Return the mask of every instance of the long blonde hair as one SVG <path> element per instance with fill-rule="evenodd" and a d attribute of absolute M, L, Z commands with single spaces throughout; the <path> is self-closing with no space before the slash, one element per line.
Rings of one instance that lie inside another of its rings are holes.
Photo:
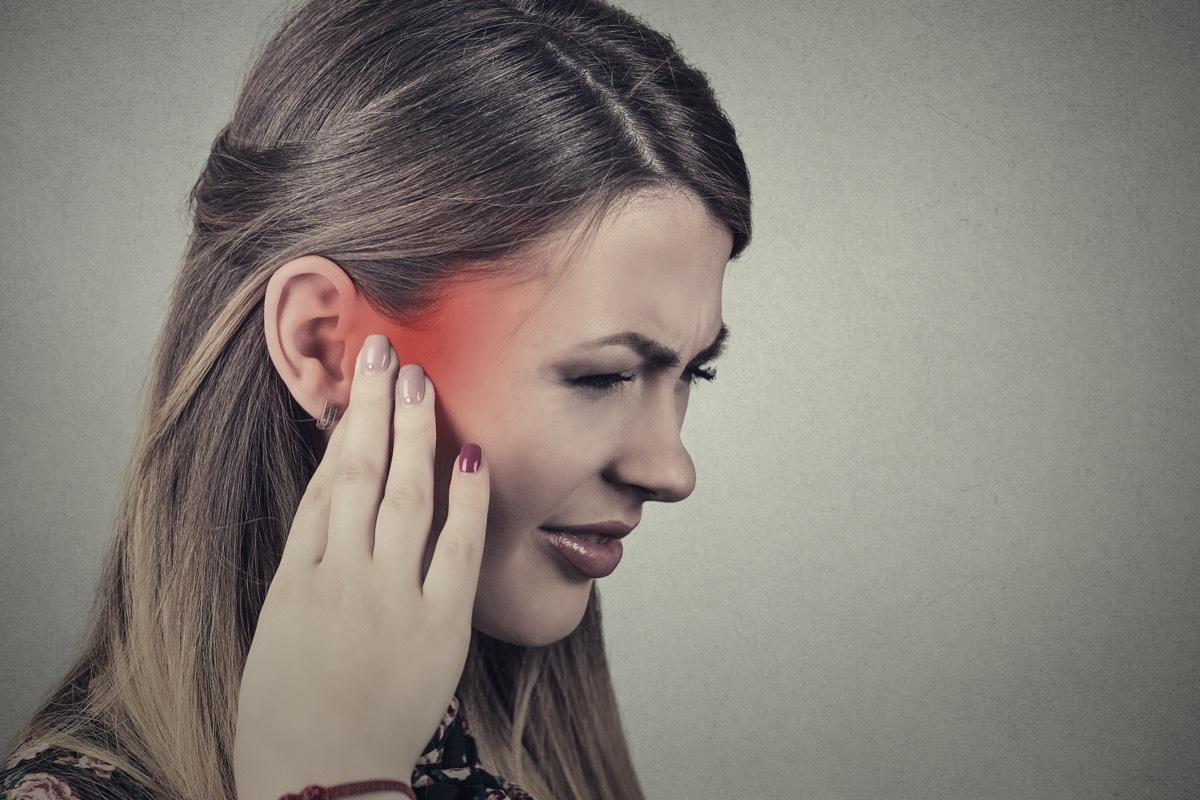
<path fill-rule="evenodd" d="M 340 265 L 379 313 L 398 322 L 413 318 L 431 303 L 446 279 L 472 269 L 501 269 L 510 256 L 641 189 L 673 185 L 691 191 L 734 236 L 733 257 L 748 243 L 750 198 L 746 168 L 734 134 L 703 75 L 683 62 L 670 41 L 629 15 L 597 0 L 313 0 L 296 9 L 262 51 L 192 193 L 193 227 L 156 354 L 141 422 L 83 653 L 18 736 L 36 738 L 110 760 L 167 798 L 234 798 L 231 759 L 240 673 L 296 506 L 322 452 L 323 443 L 272 367 L 262 334 L 264 287 L 276 267 L 304 254 L 321 254 Z M 475 634 L 459 688 L 487 765 L 546 798 L 641 798 L 605 661 L 597 595 L 593 594 L 581 626 L 565 640 L 543 648 L 521 648 Z"/>

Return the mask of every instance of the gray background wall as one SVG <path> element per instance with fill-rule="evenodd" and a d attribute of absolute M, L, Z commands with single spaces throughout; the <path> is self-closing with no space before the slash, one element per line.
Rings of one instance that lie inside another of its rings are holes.
<path fill-rule="evenodd" d="M 1200 162 L 1200 3 L 901 0 L 897 2 L 634 0 L 628 6 L 673 35 L 687 56 L 708 71 L 740 132 L 756 184 L 756 241 L 726 283 L 731 349 L 716 385 L 699 388 L 685 432 L 700 471 L 699 491 L 683 506 L 650 510 L 619 571 L 603 583 L 611 659 L 634 752 L 650 797 L 975 798 L 1200 798 Z M 10 0 L 0 5 L 0 542 L 0 735 L 11 735 L 76 647 L 135 424 L 141 383 L 184 238 L 183 198 L 230 106 L 249 55 L 277 19 L 279 0 L 190 4 Z"/>

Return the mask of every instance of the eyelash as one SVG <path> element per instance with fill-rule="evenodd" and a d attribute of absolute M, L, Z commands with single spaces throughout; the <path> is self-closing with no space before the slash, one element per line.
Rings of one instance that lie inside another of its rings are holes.
<path fill-rule="evenodd" d="M 588 375 L 573 379 L 569 382 L 584 389 L 604 393 L 616 392 L 620 384 L 634 381 L 635 375 L 631 373 L 609 373 L 611 374 Z M 716 375 L 715 369 L 703 366 L 694 366 L 686 368 L 681 378 L 690 386 L 698 380 L 709 381 L 715 380 Z"/>

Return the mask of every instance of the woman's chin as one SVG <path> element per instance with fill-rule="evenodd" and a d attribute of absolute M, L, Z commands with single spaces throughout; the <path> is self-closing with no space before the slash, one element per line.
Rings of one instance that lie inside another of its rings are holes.
<path fill-rule="evenodd" d="M 586 591 L 575 591 L 561 597 L 556 597 L 553 602 L 545 602 L 545 598 L 522 598 L 525 602 L 518 601 L 507 603 L 488 602 L 486 598 L 477 595 L 473 619 L 474 628 L 491 637 L 510 644 L 528 647 L 540 647 L 555 643 L 569 636 L 579 625 L 586 610 L 590 591 L 590 580 Z"/>

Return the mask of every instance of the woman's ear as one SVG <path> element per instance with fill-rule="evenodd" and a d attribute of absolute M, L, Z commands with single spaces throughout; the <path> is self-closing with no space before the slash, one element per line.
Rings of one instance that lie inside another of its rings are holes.
<path fill-rule="evenodd" d="M 305 256 L 286 263 L 275 272 L 268 282 L 264 304 L 264 332 L 272 363 L 298 404 L 317 420 L 330 400 L 345 410 L 349 400 L 351 382 L 360 342 L 354 339 L 355 317 L 368 307 L 351 280 L 337 264 L 321 256 Z"/>

